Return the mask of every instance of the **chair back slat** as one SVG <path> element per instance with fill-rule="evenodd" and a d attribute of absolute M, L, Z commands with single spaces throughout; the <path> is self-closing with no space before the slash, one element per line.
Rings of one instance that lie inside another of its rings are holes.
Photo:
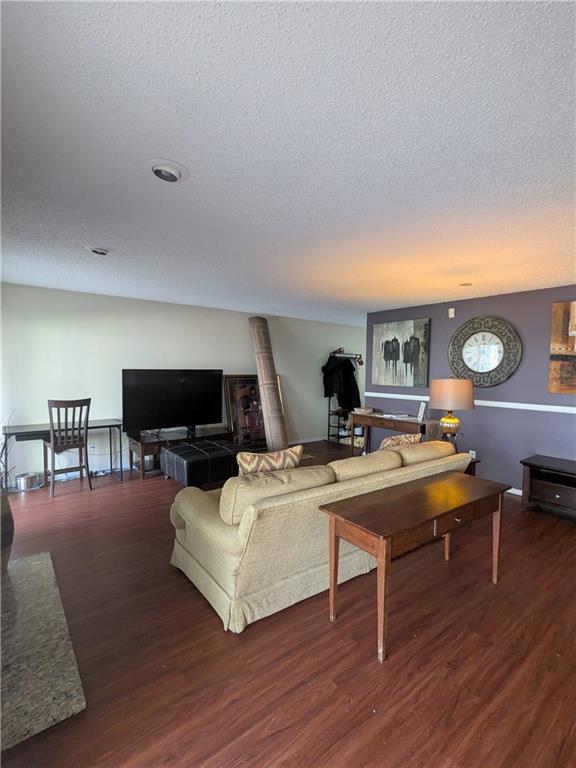
<path fill-rule="evenodd" d="M 87 431 L 91 398 L 77 400 L 48 400 L 50 432 L 50 442 L 57 447 L 76 447 L 87 442 Z"/>

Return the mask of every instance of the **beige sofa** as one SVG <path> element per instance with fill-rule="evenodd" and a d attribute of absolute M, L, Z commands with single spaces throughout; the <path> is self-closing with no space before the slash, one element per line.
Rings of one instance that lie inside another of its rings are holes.
<path fill-rule="evenodd" d="M 221 490 L 205 492 L 193 487 L 183 489 L 177 495 L 171 509 L 171 520 L 175 528 L 175 540 L 171 563 L 183 571 L 216 610 L 227 630 L 242 632 L 246 625 L 327 589 L 328 577 L 327 516 L 318 509 L 323 504 L 450 470 L 464 471 L 469 461 L 469 454 L 456 454 L 450 444 L 439 441 L 406 446 L 333 462 L 328 465 L 247 475 L 229 479 Z M 343 541 L 340 548 L 339 580 L 344 581 L 367 572 L 376 565 L 372 557 Z"/>

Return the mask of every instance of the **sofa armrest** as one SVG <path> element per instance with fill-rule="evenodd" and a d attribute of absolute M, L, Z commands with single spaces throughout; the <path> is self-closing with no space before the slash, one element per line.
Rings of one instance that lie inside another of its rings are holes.
<path fill-rule="evenodd" d="M 178 492 L 171 507 L 170 514 L 170 518 L 172 523 L 176 529 L 184 529 L 187 516 L 196 514 L 213 513 L 218 513 L 219 503 L 219 495 L 210 492 L 206 492 L 196 487 L 187 487 Z"/>

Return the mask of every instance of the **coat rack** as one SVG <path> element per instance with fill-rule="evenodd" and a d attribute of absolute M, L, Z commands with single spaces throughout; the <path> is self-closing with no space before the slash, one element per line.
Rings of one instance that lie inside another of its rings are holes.
<path fill-rule="evenodd" d="M 328 399 L 328 440 L 339 442 L 343 439 L 349 437 L 352 441 L 355 437 L 347 430 L 348 416 L 348 412 L 342 413 L 340 409 L 333 408 L 332 403 L 332 398 Z M 353 360 L 357 362 L 358 366 L 362 366 L 364 363 L 363 358 L 361 353 L 350 353 L 345 351 L 342 346 L 330 352 L 330 357 Z"/>
<path fill-rule="evenodd" d="M 330 353 L 330 356 L 339 358 L 352 359 L 356 360 L 361 367 L 364 364 L 362 354 L 360 353 L 349 353 L 345 352 L 344 348 L 340 347 Z"/>

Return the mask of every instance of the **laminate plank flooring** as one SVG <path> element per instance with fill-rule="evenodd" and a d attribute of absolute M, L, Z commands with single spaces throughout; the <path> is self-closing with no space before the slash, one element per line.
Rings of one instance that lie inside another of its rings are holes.
<path fill-rule="evenodd" d="M 491 520 L 479 520 L 477 532 L 465 529 L 453 533 L 452 559 L 445 563 L 440 542 L 394 561 L 391 568 L 388 660 L 381 666 L 376 659 L 376 572 L 339 586 L 338 621 L 329 623 L 327 591 L 248 627 L 240 636 L 224 632 L 219 618 L 183 574 L 168 565 L 174 533 L 167 514 L 178 485 L 159 476 L 141 480 L 133 475 L 122 485 L 109 478 L 97 478 L 92 494 L 75 482 L 59 485 L 53 503 L 45 490 L 10 496 L 17 528 L 12 557 L 51 551 L 87 700 L 87 710 L 2 754 L 4 768 L 326 768 L 576 768 L 576 527 L 573 522 L 533 512 L 520 513 L 518 498 L 506 497 L 503 518 L 500 584 L 491 585 Z M 347 454 L 349 449 L 320 443 L 306 446 L 318 464 Z"/>

